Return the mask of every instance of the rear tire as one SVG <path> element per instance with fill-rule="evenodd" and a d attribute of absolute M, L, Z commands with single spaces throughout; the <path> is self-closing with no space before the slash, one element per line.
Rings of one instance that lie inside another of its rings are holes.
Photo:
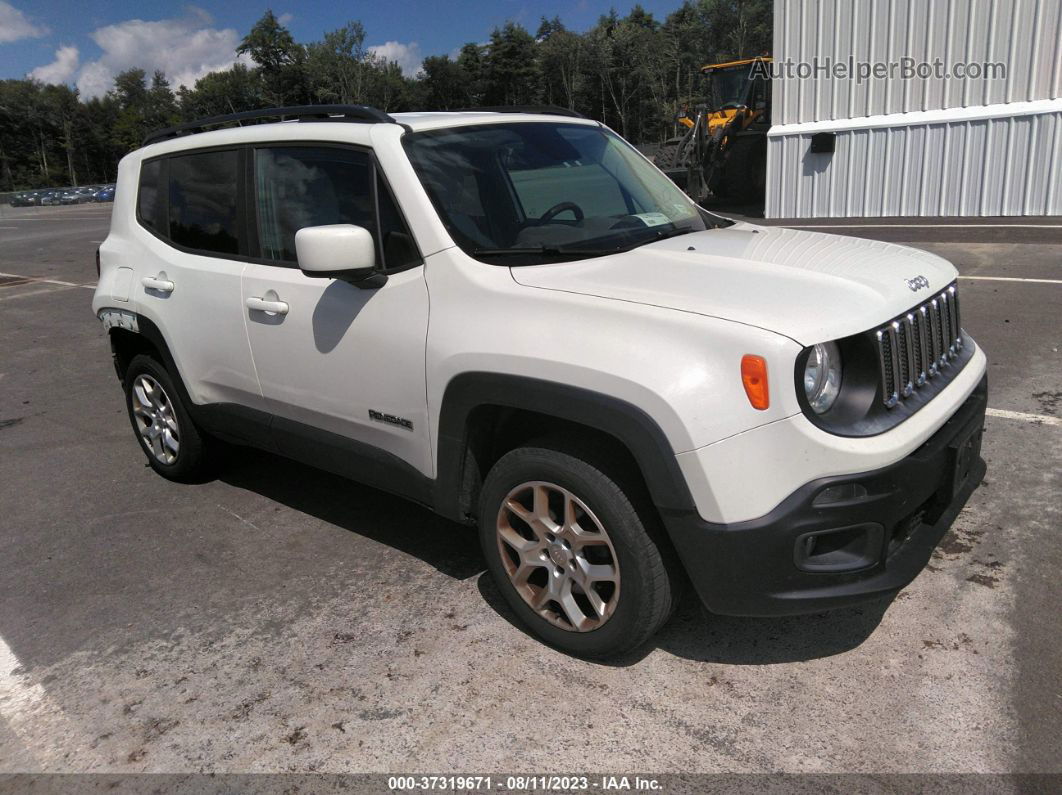
<path fill-rule="evenodd" d="M 489 571 L 509 606 L 530 631 L 552 646 L 579 657 L 611 658 L 642 645 L 666 622 L 674 608 L 673 574 L 667 568 L 664 555 L 626 494 L 611 476 L 594 464 L 570 454 L 545 447 L 524 447 L 509 452 L 492 467 L 484 483 L 479 504 L 479 536 Z"/>
<path fill-rule="evenodd" d="M 174 380 L 164 366 L 148 355 L 138 354 L 131 360 L 123 380 L 128 415 L 137 438 L 150 466 L 160 475 L 173 481 L 184 482 L 200 480 L 209 473 L 211 461 L 209 439 L 196 427 L 183 402 Z"/>

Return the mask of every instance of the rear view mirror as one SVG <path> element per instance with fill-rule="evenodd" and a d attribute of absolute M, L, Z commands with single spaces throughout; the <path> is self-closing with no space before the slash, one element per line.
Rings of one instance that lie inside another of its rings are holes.
<path fill-rule="evenodd" d="M 303 228 L 296 231 L 295 240 L 298 264 L 303 273 L 311 277 L 339 279 L 353 283 L 360 287 L 379 287 L 386 281 L 386 276 L 375 270 L 376 251 L 375 243 L 370 232 L 363 227 L 349 224 L 337 224 Z"/>

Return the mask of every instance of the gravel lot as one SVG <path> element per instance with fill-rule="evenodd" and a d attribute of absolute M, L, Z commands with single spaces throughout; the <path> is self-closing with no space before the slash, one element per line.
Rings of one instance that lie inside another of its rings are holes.
<path fill-rule="evenodd" d="M 1062 220 L 990 220 L 982 228 L 966 226 L 851 226 L 828 230 L 914 243 L 953 260 L 966 278 L 962 282 L 964 324 L 990 355 L 990 408 L 1032 416 L 990 415 L 983 449 L 990 473 L 925 570 L 895 601 L 807 617 L 761 620 L 715 617 L 689 601 L 650 646 L 612 666 L 573 661 L 521 633 L 486 577 L 473 533 L 397 499 L 265 454 L 240 452 L 216 481 L 187 487 L 163 481 L 147 468 L 128 425 L 103 330 L 90 311 L 94 248 L 106 235 L 110 206 L 85 206 L 0 210 L 0 467 L 0 772 L 39 771 L 618 772 L 1062 772 L 1062 619 L 1058 587 L 1062 553 Z"/>

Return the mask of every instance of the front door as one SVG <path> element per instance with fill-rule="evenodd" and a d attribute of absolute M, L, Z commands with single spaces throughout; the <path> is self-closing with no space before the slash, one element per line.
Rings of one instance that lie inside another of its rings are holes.
<path fill-rule="evenodd" d="M 276 440 L 282 451 L 305 460 L 317 444 L 322 456 L 332 453 L 342 438 L 392 455 L 427 477 L 432 475 L 425 390 L 425 350 L 428 316 L 428 295 L 418 254 L 369 152 L 354 148 L 320 144 L 264 146 L 254 149 L 254 181 L 257 206 L 259 257 L 270 264 L 248 264 L 243 275 L 244 316 L 254 362 L 268 410 L 275 415 Z M 363 290 L 344 281 L 306 276 L 297 268 L 294 237 L 299 228 L 337 223 L 355 224 L 371 230 L 377 243 L 377 263 L 389 278 L 382 287 Z"/>

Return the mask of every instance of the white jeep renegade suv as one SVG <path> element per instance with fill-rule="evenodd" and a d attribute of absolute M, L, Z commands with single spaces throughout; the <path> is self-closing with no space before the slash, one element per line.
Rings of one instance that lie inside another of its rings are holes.
<path fill-rule="evenodd" d="M 573 654 L 602 657 L 642 644 L 666 621 L 687 581 L 710 611 L 741 616 L 816 611 L 893 593 L 911 581 L 985 472 L 979 453 L 987 390 L 985 355 L 960 328 L 955 268 L 938 256 L 889 244 L 735 222 L 702 211 L 631 146 L 603 125 L 562 111 L 385 114 L 359 105 L 260 110 L 163 130 L 121 161 L 111 231 L 99 250 L 100 276 L 92 307 L 108 331 L 134 431 L 152 467 L 166 478 L 199 477 L 217 440 L 258 446 L 416 501 L 457 522 L 478 523 L 487 566 L 514 612 L 538 637 Z M 250 126 L 201 131 L 234 120 Z"/>

